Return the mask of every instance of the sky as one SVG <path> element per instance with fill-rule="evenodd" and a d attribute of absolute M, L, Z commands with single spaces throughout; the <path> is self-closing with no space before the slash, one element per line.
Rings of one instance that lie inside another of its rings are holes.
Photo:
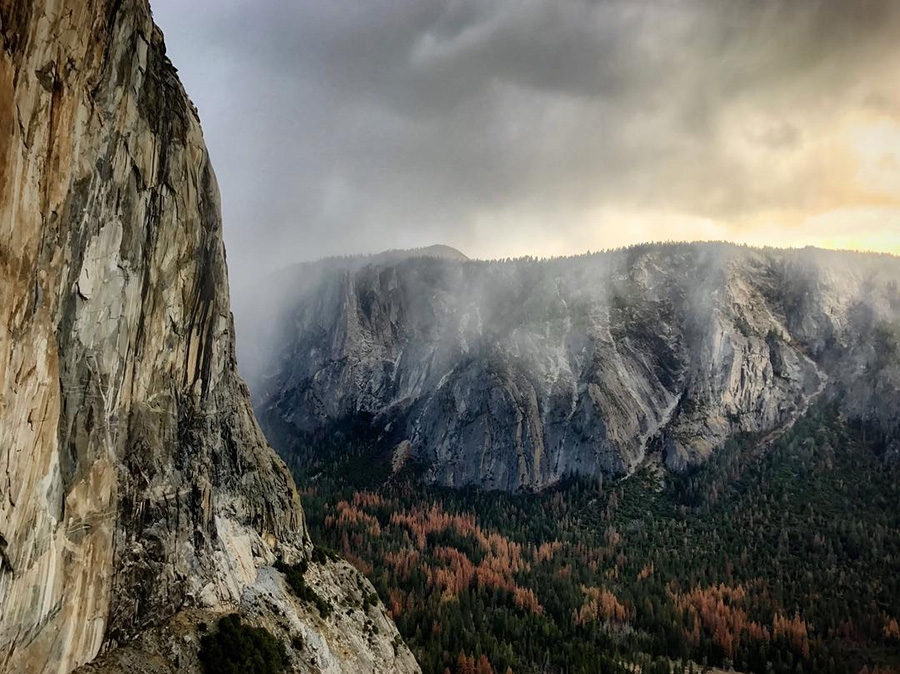
<path fill-rule="evenodd" d="M 853 248 L 900 253 L 900 1 L 888 0 L 155 0 L 150 4 L 165 35 L 168 52 L 198 110 L 222 194 L 225 235 L 232 285 L 245 283 L 286 264 L 329 256 L 444 243 L 478 258 L 564 255 L 646 241 L 723 239 L 759 245 Z"/>

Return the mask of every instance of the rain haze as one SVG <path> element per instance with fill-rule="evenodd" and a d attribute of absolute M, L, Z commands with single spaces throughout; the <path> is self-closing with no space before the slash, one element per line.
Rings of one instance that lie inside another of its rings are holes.
<path fill-rule="evenodd" d="M 155 0 L 153 14 L 165 33 L 169 53 L 199 111 L 221 189 L 232 287 L 252 282 L 258 275 L 290 263 L 323 257 L 443 243 L 479 258 L 565 255 L 647 241 L 716 239 L 781 246 L 812 245 L 900 252 L 900 3 L 893 0 L 779 0 L 722 2 L 681 0 L 467 0 L 427 1 Z"/>

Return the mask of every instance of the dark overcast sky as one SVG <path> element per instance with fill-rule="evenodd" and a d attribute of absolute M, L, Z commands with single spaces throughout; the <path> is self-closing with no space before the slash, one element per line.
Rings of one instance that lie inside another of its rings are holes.
<path fill-rule="evenodd" d="M 900 1 L 884 0 L 151 0 L 171 57 L 198 108 L 221 188 L 232 282 L 241 283 L 274 266 L 328 255 L 447 243 L 477 257 L 563 254 L 646 240 L 724 238 L 755 243 L 832 245 L 900 251 Z"/>

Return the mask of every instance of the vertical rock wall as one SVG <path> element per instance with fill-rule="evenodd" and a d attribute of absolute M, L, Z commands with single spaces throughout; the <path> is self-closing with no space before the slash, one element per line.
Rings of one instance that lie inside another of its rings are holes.
<path fill-rule="evenodd" d="M 870 426 L 889 445 L 900 440 L 900 258 L 860 253 L 764 249 L 709 243 L 640 246 L 619 251 L 541 261 L 464 261 L 411 254 L 407 259 L 338 259 L 295 267 L 277 281 L 294 294 L 275 304 L 263 293 L 254 304 L 272 311 L 257 320 L 261 336 L 250 343 L 268 340 L 274 347 L 259 350 L 254 389 L 259 416 L 271 442 L 285 455 L 316 451 L 322 439 L 360 430 L 394 450 L 398 465 L 407 454 L 426 466 L 425 478 L 449 486 L 475 486 L 513 491 L 546 488 L 571 474 L 624 476 L 652 456 L 677 472 L 702 463 L 733 434 L 750 433 L 766 437 L 782 432 L 817 399 L 837 401 L 847 416 Z"/>
<path fill-rule="evenodd" d="M 296 490 L 285 468 L 266 445 L 250 409 L 246 388 L 237 376 L 217 188 L 196 113 L 178 81 L 145 0 L 0 0 L 0 573 L 0 673 L 67 672 L 187 606 L 218 606 L 238 602 L 260 565 L 303 556 L 308 545 Z"/>

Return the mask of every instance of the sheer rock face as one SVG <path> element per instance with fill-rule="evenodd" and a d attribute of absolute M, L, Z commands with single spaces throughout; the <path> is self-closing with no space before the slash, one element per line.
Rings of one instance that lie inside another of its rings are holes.
<path fill-rule="evenodd" d="M 188 606 L 214 612 L 237 607 L 264 623 L 268 610 L 253 599 L 276 557 L 291 562 L 305 557 L 310 549 L 298 496 L 289 474 L 265 442 L 250 408 L 246 387 L 237 375 L 217 189 L 196 114 L 177 79 L 145 0 L 0 0 L 0 429 L 0 673 L 64 673 L 158 625 Z M 371 650 L 361 635 L 345 635 L 321 622 L 322 649 L 348 670 L 407 671 L 416 668 L 406 648 Z"/>
<path fill-rule="evenodd" d="M 875 425 L 887 436 L 899 438 L 900 385 L 900 260 L 891 257 L 817 251 L 754 250 L 715 244 L 640 247 L 624 251 L 548 261 L 479 262 L 421 258 L 366 264 L 335 261 L 295 268 L 296 281 L 279 286 L 304 289 L 257 324 L 269 327 L 276 354 L 253 385 L 259 417 L 273 444 L 284 453 L 302 451 L 306 440 L 365 419 L 386 442 L 426 464 L 428 478 L 450 486 L 473 485 L 507 490 L 540 489 L 570 473 L 620 475 L 630 472 L 655 450 L 674 471 L 702 462 L 734 432 L 770 433 L 791 422 L 820 392 L 839 400 L 847 414 Z"/>

